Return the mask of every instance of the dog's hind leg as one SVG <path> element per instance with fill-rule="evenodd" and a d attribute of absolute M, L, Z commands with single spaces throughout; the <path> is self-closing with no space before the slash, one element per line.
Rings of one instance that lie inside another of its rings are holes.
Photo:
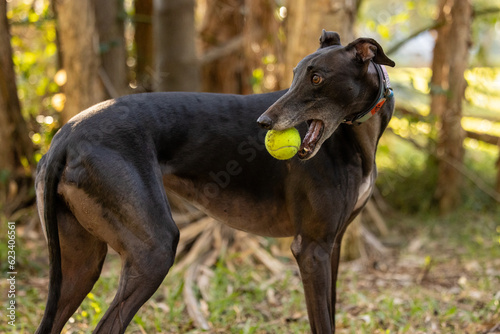
<path fill-rule="evenodd" d="M 61 255 L 62 284 L 61 284 L 59 301 L 50 333 L 60 333 L 66 322 L 73 314 L 83 300 L 91 290 L 100 275 L 102 267 L 107 251 L 107 245 L 102 241 L 94 237 L 80 225 L 74 216 L 59 199 L 56 204 L 57 206 L 57 217 Z M 46 331 L 41 328 L 50 328 L 50 323 L 43 323 L 46 319 L 44 318 L 37 333 Z"/>
<path fill-rule="evenodd" d="M 107 245 L 87 232 L 76 220 L 74 216 L 68 211 L 61 211 L 58 215 L 59 233 L 61 252 L 62 285 L 61 290 L 61 294 L 58 307 L 60 312 L 55 319 L 54 328 L 53 332 L 58 332 L 75 311 L 83 300 L 92 289 L 100 275 L 103 263 L 107 253 Z"/>
<path fill-rule="evenodd" d="M 118 290 L 113 301 L 95 329 L 95 333 L 123 333 L 137 311 L 147 301 L 160 285 L 174 261 L 179 235 L 179 231 L 172 218 L 163 185 L 159 166 L 146 164 L 136 167 L 133 162 L 127 160 L 113 151 L 104 151 L 97 155 L 86 157 L 86 164 L 73 166 L 74 170 L 67 172 L 68 178 L 72 175 L 86 181 L 82 187 L 74 182 L 66 182 L 60 188 L 72 211 L 85 229 L 108 244 L 119 253 L 122 261 L 122 269 Z"/>
<path fill-rule="evenodd" d="M 123 333 L 135 314 L 157 289 L 167 274 L 174 261 L 176 248 L 178 240 L 178 230 L 172 219 L 166 202 L 162 203 L 155 201 L 147 203 L 148 196 L 143 200 L 138 202 L 136 209 L 139 214 L 136 216 L 124 217 L 125 220 L 132 219 L 138 223 L 132 227 L 124 228 L 123 236 L 127 237 L 120 240 L 123 248 L 117 251 L 121 254 L 122 266 L 118 290 L 112 303 L 96 328 L 94 333 Z"/>

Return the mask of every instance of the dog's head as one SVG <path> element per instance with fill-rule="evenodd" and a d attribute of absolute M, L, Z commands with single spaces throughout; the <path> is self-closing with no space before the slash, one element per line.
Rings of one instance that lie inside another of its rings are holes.
<path fill-rule="evenodd" d="M 343 47 L 340 43 L 340 36 L 336 33 L 323 30 L 320 40 L 320 48 L 314 53 L 307 56 L 301 60 L 294 70 L 294 77 L 289 91 L 279 99 L 261 115 L 257 121 L 261 127 L 266 129 L 283 130 L 297 125 L 303 122 L 307 122 L 309 129 L 303 140 L 299 153 L 299 158 L 304 159 L 312 158 L 318 151 L 324 141 L 330 137 L 337 128 L 345 119 L 362 111 L 372 104 L 379 90 L 379 84 L 377 72 L 372 62 L 382 65 L 395 66 L 394 62 L 385 55 L 381 46 L 374 40 L 370 38 L 360 38 Z"/>

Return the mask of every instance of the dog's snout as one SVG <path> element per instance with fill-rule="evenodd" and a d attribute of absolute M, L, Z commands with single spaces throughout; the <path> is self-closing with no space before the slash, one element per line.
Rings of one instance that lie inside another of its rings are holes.
<path fill-rule="evenodd" d="M 269 130 L 272 129 L 273 123 L 272 119 L 266 115 L 262 115 L 258 118 L 257 122 L 261 128 Z"/>

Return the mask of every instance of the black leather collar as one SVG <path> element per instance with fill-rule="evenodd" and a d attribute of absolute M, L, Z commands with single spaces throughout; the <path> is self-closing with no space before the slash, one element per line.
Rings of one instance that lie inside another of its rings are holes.
<path fill-rule="evenodd" d="M 386 100 L 393 98 L 393 91 L 391 87 L 389 77 L 387 72 L 384 66 L 379 64 L 373 63 L 377 72 L 378 77 L 379 81 L 379 91 L 377 97 L 370 106 L 370 107 L 363 111 L 358 113 L 350 119 L 344 119 L 344 123 L 352 125 L 353 124 L 361 124 L 369 119 L 381 109 Z"/>

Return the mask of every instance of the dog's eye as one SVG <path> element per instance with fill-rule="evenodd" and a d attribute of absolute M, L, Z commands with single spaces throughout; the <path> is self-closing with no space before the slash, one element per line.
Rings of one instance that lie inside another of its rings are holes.
<path fill-rule="evenodd" d="M 323 81 L 323 77 L 317 74 L 314 74 L 311 79 L 312 84 L 317 85 L 321 84 Z"/>

